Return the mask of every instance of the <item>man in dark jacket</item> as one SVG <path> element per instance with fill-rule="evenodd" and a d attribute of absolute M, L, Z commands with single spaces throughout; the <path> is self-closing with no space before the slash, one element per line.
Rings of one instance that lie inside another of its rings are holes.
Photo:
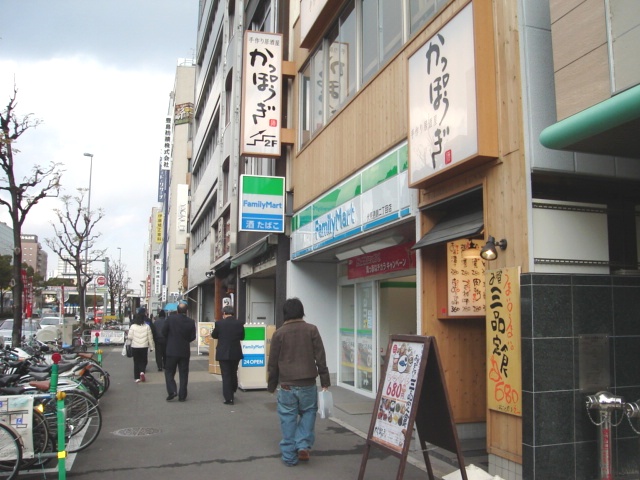
<path fill-rule="evenodd" d="M 304 309 L 301 301 L 296 298 L 286 299 L 283 308 L 284 323 L 274 334 L 272 338 L 268 363 L 268 392 L 274 392 L 279 383 L 280 387 L 277 396 L 277 410 L 280 420 L 282 439 L 280 443 L 281 457 L 284 463 L 289 466 L 297 465 L 298 461 L 309 461 L 309 450 L 313 447 L 315 436 L 315 420 L 318 408 L 316 378 L 319 374 L 322 389 L 326 390 L 330 385 L 330 377 L 326 362 L 326 356 L 322 340 L 317 327 L 304 321 Z"/>
<path fill-rule="evenodd" d="M 162 334 L 166 342 L 166 352 L 165 379 L 168 395 L 166 399 L 168 402 L 177 396 L 181 402 L 186 401 L 189 370 L 190 352 L 190 343 L 196 339 L 196 326 L 194 320 L 187 316 L 187 304 L 182 303 L 177 306 L 177 313 L 173 314 L 167 318 L 162 328 Z M 176 368 L 178 369 L 179 375 L 180 386 L 178 391 L 175 379 Z"/>
<path fill-rule="evenodd" d="M 155 330 L 156 334 L 156 338 L 154 338 L 156 356 L 156 360 L 158 371 L 162 371 L 166 363 L 166 342 L 162 332 L 163 327 L 166 321 L 166 315 L 164 310 L 160 310 L 157 318 L 154 323 Z"/>
<path fill-rule="evenodd" d="M 212 333 L 212 337 L 218 340 L 216 351 L 216 360 L 220 363 L 223 387 L 224 404 L 234 404 L 234 394 L 237 390 L 238 384 L 238 377 L 237 373 L 240 360 L 244 358 L 242 350 L 241 342 L 245 337 L 245 332 L 243 324 L 233 316 L 233 307 L 228 305 L 223 307 L 223 318 L 215 323 L 214 329 Z"/>

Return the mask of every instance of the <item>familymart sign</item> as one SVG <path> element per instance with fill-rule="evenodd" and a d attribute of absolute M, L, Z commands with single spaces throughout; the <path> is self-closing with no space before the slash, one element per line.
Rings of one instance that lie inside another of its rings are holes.
<path fill-rule="evenodd" d="M 381 227 L 410 215 L 412 207 L 407 178 L 408 165 L 407 144 L 404 143 L 381 157 L 294 215 L 292 219 L 291 250 L 291 258 L 296 259 Z"/>
<path fill-rule="evenodd" d="M 240 183 L 240 230 L 247 231 L 283 233 L 284 229 L 285 206 L 284 199 L 284 177 L 274 177 L 242 175 Z"/>

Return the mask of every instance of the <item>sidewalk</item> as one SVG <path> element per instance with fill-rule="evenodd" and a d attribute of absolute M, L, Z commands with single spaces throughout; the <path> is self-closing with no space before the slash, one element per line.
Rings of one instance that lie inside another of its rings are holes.
<path fill-rule="evenodd" d="M 374 401 L 339 387 L 331 387 L 334 397 L 334 419 L 316 421 L 316 442 L 309 461 L 292 468 L 281 463 L 278 444 L 280 436 L 275 397 L 264 390 L 238 391 L 234 406 L 223 405 L 220 377 L 208 373 L 208 357 L 193 353 L 190 366 L 189 395 L 186 402 L 167 402 L 163 372 L 157 372 L 154 361 L 150 361 L 145 383 L 138 384 L 133 381 L 132 360 L 120 355 L 121 347 L 105 347 L 102 362 L 111 375 L 111 388 L 100 401 L 103 417 L 102 431 L 95 443 L 67 461 L 68 477 L 76 479 L 118 480 L 197 479 L 208 478 L 277 480 L 296 479 L 354 479 L 358 476 Z M 364 479 L 387 479 L 396 477 L 400 460 L 374 447 L 370 452 Z M 414 450 L 420 443 L 412 441 L 412 447 L 403 478 L 408 480 L 428 478 L 421 452 Z M 438 459 L 430 452 L 431 465 L 437 478 L 458 469 Z M 44 476 L 42 471 L 19 477 L 30 478 L 57 478 L 55 467 Z"/>

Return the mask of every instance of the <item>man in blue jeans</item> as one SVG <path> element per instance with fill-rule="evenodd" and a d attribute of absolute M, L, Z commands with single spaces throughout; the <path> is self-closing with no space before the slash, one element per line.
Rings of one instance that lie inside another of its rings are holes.
<path fill-rule="evenodd" d="M 280 421 L 282 436 L 280 446 L 283 462 L 289 466 L 295 466 L 300 461 L 308 461 L 315 438 L 315 421 L 318 408 L 316 378 L 319 374 L 322 389 L 326 390 L 330 385 L 330 377 L 326 362 L 326 356 L 322 340 L 318 330 L 315 326 L 304 321 L 304 307 L 298 298 L 286 299 L 283 308 L 283 324 L 272 336 L 268 366 L 268 391 L 273 393 L 279 384 L 277 399 L 277 409 Z"/>

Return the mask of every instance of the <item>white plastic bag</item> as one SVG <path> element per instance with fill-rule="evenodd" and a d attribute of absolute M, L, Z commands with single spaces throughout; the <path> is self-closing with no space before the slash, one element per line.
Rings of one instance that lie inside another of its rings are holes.
<path fill-rule="evenodd" d="M 322 390 L 318 392 L 318 413 L 322 419 L 326 419 L 332 416 L 333 408 L 333 400 L 332 393 L 327 390 Z"/>
<path fill-rule="evenodd" d="M 121 351 L 122 356 L 127 356 L 126 345 L 126 341 L 124 345 L 123 343 L 122 353 Z"/>

